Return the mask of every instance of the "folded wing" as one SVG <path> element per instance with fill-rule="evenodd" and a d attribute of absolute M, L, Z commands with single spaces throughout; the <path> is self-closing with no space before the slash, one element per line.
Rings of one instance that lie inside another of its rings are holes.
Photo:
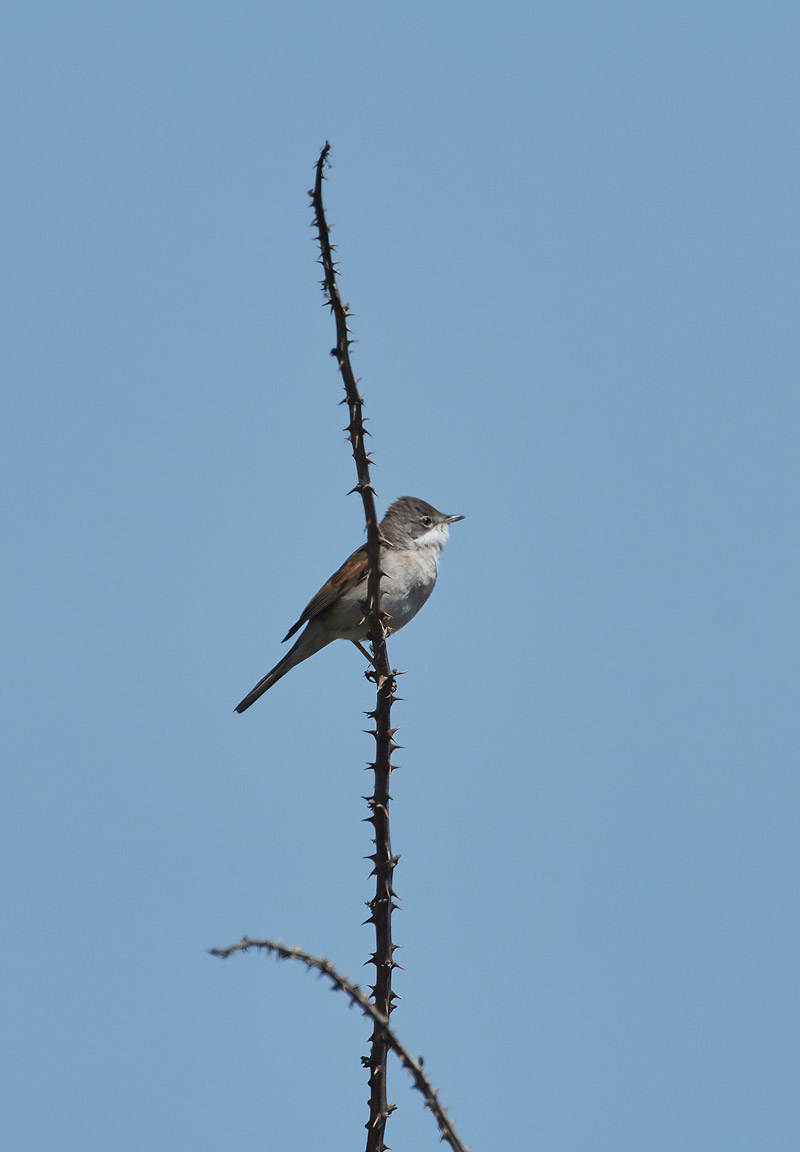
<path fill-rule="evenodd" d="M 283 643 L 294 635 L 302 626 L 322 612 L 337 600 L 345 588 L 357 585 L 365 580 L 368 568 L 367 549 L 362 546 L 351 554 L 338 570 L 334 573 L 310 601 L 297 621 L 289 630 L 283 639 Z"/>

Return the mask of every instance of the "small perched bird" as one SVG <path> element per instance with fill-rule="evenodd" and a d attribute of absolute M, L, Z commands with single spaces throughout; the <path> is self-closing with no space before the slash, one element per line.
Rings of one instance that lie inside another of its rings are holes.
<path fill-rule="evenodd" d="M 449 537 L 449 525 L 465 518 L 460 515 L 445 515 L 420 498 L 402 497 L 390 505 L 380 525 L 381 534 L 390 546 L 381 545 L 381 610 L 389 616 L 389 629 L 393 632 L 403 627 L 414 617 L 430 595 L 436 582 L 441 552 Z M 291 669 L 336 639 L 349 639 L 358 646 L 367 636 L 366 606 L 368 562 L 366 545 L 354 551 L 317 593 L 284 638 L 284 643 L 305 624 L 305 628 L 292 648 L 237 706 L 235 712 L 242 713 Z"/>

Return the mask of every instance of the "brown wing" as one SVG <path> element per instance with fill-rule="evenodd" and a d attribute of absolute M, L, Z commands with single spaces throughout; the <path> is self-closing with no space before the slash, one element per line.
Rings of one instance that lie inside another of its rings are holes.
<path fill-rule="evenodd" d="M 310 601 L 297 621 L 284 637 L 283 642 L 289 639 L 302 626 L 332 604 L 346 586 L 359 584 L 366 576 L 368 564 L 366 548 L 362 546 L 351 554 L 343 564 L 328 580 Z"/>

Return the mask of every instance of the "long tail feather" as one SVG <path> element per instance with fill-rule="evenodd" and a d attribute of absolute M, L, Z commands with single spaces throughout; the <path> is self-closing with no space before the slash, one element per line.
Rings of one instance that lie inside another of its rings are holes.
<path fill-rule="evenodd" d="M 235 712 L 242 713 L 288 672 L 294 667 L 330 643 L 333 637 L 327 637 L 312 621 L 307 627 L 293 646 L 271 671 L 267 673 L 235 708 Z"/>
<path fill-rule="evenodd" d="M 248 708 L 292 668 L 295 664 L 289 662 L 292 652 L 290 651 L 268 674 L 264 676 L 236 707 L 235 712 L 242 713 Z"/>

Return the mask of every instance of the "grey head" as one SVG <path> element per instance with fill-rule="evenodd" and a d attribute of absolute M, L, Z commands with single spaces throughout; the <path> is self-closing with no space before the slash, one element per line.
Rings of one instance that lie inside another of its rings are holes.
<path fill-rule="evenodd" d="M 395 546 L 410 548 L 434 545 L 442 549 L 449 536 L 449 525 L 465 518 L 461 515 L 445 515 L 420 498 L 404 496 L 398 499 L 390 505 L 381 524 L 381 530 L 388 541 Z"/>

